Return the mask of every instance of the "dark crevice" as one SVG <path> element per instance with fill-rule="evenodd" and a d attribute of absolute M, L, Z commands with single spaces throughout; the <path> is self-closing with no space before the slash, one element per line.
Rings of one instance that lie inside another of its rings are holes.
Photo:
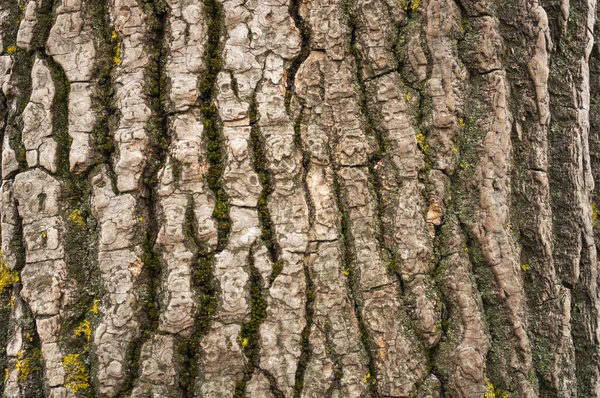
<path fill-rule="evenodd" d="M 4 144 L 4 136 L 8 135 L 9 147 L 16 152 L 19 169 L 3 177 L 4 182 L 13 181 L 16 174 L 26 170 L 25 149 L 21 140 L 21 133 L 23 126 L 22 113 L 29 100 L 32 88 L 31 83 L 31 70 L 33 62 L 33 57 L 21 50 L 17 50 L 12 56 L 13 61 L 12 72 L 17 95 L 17 98 L 8 98 L 1 94 L 3 103 L 4 121 L 2 128 L 2 140 L 0 144 Z M 12 215 L 15 221 L 10 242 L 10 254 L 14 255 L 14 263 L 5 265 L 9 268 L 20 273 L 26 264 L 25 243 L 23 232 L 22 218 L 18 211 L 18 202 L 11 196 L 15 207 Z M 20 294 L 23 284 L 10 279 L 8 287 L 12 287 L 12 291 L 8 289 L 3 289 L 2 296 L 2 307 L 0 311 L 1 318 L 6 320 L 1 329 L 0 338 L 3 347 L 6 347 L 11 336 L 9 319 L 10 321 L 12 294 Z M 20 381 L 20 392 L 25 396 L 42 396 L 44 391 L 43 375 L 37 371 L 24 381 Z M 23 333 L 29 330 L 37 337 L 35 347 L 39 349 L 39 340 L 37 336 L 37 330 L 31 310 L 27 302 L 20 300 L 26 312 L 20 322 L 27 320 Z M 18 24 L 5 23 L 3 27 L 4 33 L 3 37 L 5 50 L 15 46 Z M 18 2 L 13 2 L 7 10 L 9 14 L 6 18 L 10 21 L 15 20 L 20 13 Z M 0 355 L 3 368 L 8 369 L 8 359 L 5 348 Z M 25 355 L 29 355 L 32 351 L 24 341 L 25 350 L 21 351 Z M 1 253 L 2 267 L 5 263 L 4 258 L 8 253 Z M 6 380 L 2 379 L 3 389 Z"/>
<path fill-rule="evenodd" d="M 204 13 L 207 20 L 208 38 L 204 55 L 206 70 L 199 79 L 199 92 L 198 101 L 203 119 L 204 131 L 204 138 L 209 166 L 206 180 L 215 198 L 215 205 L 213 216 L 217 223 L 218 239 L 217 252 L 222 251 L 225 247 L 229 237 L 231 226 L 228 198 L 222 186 L 222 177 L 225 165 L 225 157 L 224 140 L 217 108 L 213 100 L 217 77 L 222 68 L 221 54 L 222 14 L 221 5 L 215 0 L 203 0 Z"/>
<path fill-rule="evenodd" d="M 94 164 L 105 164 L 114 193 L 118 195 L 117 180 L 111 160 L 116 146 L 114 140 L 113 133 L 116 129 L 121 116 L 114 97 L 115 93 L 112 73 L 117 64 L 114 61 L 114 49 L 120 47 L 119 36 L 112 34 L 111 25 L 107 2 L 103 1 L 88 3 L 84 16 L 95 22 L 91 24 L 93 34 L 97 39 L 97 51 L 99 55 L 96 60 L 97 66 L 95 73 L 95 98 L 93 98 L 93 107 L 98 110 L 95 113 L 96 119 L 92 133 L 95 159 Z"/>
<path fill-rule="evenodd" d="M 168 117 L 165 107 L 166 89 L 165 78 L 165 66 L 167 54 L 165 38 L 165 31 L 167 14 L 164 4 L 159 0 L 145 4 L 144 11 L 147 16 L 147 23 L 152 36 L 153 47 L 149 48 L 149 66 L 146 71 L 146 95 L 152 112 L 146 126 L 148 141 L 148 152 L 147 161 L 142 173 L 140 198 L 142 204 L 140 221 L 139 225 L 141 238 L 143 268 L 145 272 L 146 288 L 140 296 L 140 300 L 145 303 L 145 317 L 142 317 L 140 329 L 142 335 L 134 340 L 128 350 L 129 367 L 126 379 L 120 389 L 120 395 L 126 394 L 133 388 L 139 375 L 141 365 L 140 360 L 141 350 L 144 344 L 149 341 L 156 332 L 159 320 L 158 295 L 161 271 L 161 256 L 156 247 L 156 240 L 160 225 L 157 215 L 158 210 L 157 185 L 159 173 L 166 162 L 169 137 L 168 124 Z"/>
<path fill-rule="evenodd" d="M 186 398 L 195 396 L 194 387 L 196 383 L 199 371 L 198 367 L 200 356 L 200 342 L 210 329 L 211 321 L 217 307 L 217 292 L 213 275 L 214 255 L 207 246 L 205 242 L 198 238 L 198 230 L 195 220 L 194 212 L 195 204 L 192 196 L 188 203 L 185 220 L 185 235 L 193 245 L 194 256 L 192 260 L 192 286 L 195 291 L 198 307 L 195 317 L 194 328 L 191 336 L 180 343 L 179 352 L 183 358 L 182 371 L 179 376 L 179 383 Z"/>
<path fill-rule="evenodd" d="M 235 390 L 235 398 L 245 397 L 246 386 L 252 377 L 255 371 L 259 369 L 259 340 L 260 342 L 259 330 L 260 326 L 266 318 L 266 313 L 267 303 L 263 295 L 264 287 L 262 277 L 260 273 L 254 264 L 254 248 L 250 247 L 248 254 L 247 266 L 250 274 L 249 282 L 250 298 L 250 320 L 242 325 L 238 340 L 242 348 L 247 361 L 242 379 L 237 383 Z M 271 389 L 277 391 L 275 381 L 270 379 Z M 284 396 L 282 394 L 275 397 Z"/>
<path fill-rule="evenodd" d="M 269 286 L 281 272 L 283 268 L 283 263 L 280 259 L 280 254 L 281 250 L 276 240 L 274 226 L 270 214 L 268 206 L 268 200 L 274 189 L 273 182 L 273 178 L 269 170 L 266 156 L 264 139 L 261 134 L 259 124 L 259 116 L 256 107 L 256 90 L 249 108 L 249 117 L 251 130 L 250 135 L 250 145 L 253 158 L 253 163 L 254 169 L 258 175 L 262 188 L 257 205 L 258 216 L 262 233 L 261 237 L 268 251 L 273 268 L 269 283 Z"/>
<path fill-rule="evenodd" d="M 274 397 L 275 398 L 285 398 L 285 396 L 281 390 L 277 387 L 277 382 L 275 377 L 269 372 L 263 369 L 264 370 L 261 370 L 263 374 L 267 379 L 269 383 L 270 387 L 270 391 Z"/>
<path fill-rule="evenodd" d="M 353 305 L 354 312 L 359 326 L 361 342 L 367 356 L 369 372 L 373 382 L 369 383 L 369 392 L 371 397 L 379 397 L 376 384 L 377 376 L 377 369 L 375 365 L 374 351 L 375 351 L 370 334 L 363 320 L 361 307 L 359 303 L 362 295 L 358 287 L 358 282 L 353 269 L 353 265 L 355 261 L 353 249 L 354 245 L 349 218 L 345 205 L 344 195 L 338 176 L 338 169 L 333 158 L 332 149 L 328 147 L 330 160 L 333 170 L 333 181 L 336 204 L 338 208 L 341 227 L 342 257 L 342 263 L 344 268 L 344 272 L 347 276 L 350 299 Z"/>
<path fill-rule="evenodd" d="M 61 326 L 68 336 L 62 343 L 67 353 L 81 353 L 86 370 L 86 374 L 90 374 L 92 355 L 89 348 L 90 342 L 85 335 L 79 337 L 75 331 L 84 321 L 94 322 L 88 311 L 98 293 L 97 279 L 98 269 L 92 265 L 96 264 L 99 232 L 97 222 L 92 214 L 91 205 L 92 190 L 90 182 L 86 175 L 81 173 L 71 173 L 69 163 L 69 156 L 72 140 L 68 132 L 68 109 L 70 89 L 70 83 L 62 68 L 53 58 L 40 53 L 39 57 L 44 60 L 50 71 L 55 88 L 55 95 L 52 106 L 52 114 L 53 136 L 58 143 L 57 160 L 57 176 L 63 185 L 63 193 L 62 200 L 65 210 L 63 217 L 66 231 L 63 244 L 67 269 L 68 278 L 74 281 L 73 286 L 77 286 L 77 298 L 73 306 L 67 309 L 75 312 L 72 318 Z M 90 382 L 88 387 L 84 388 L 85 393 L 92 396 L 96 396 L 96 386 Z"/>
<path fill-rule="evenodd" d="M 390 152 L 390 144 L 386 138 L 386 133 L 377 127 L 377 122 L 374 118 L 374 114 L 370 108 L 369 99 L 372 95 L 367 92 L 366 82 L 363 78 L 363 58 L 358 45 L 359 22 L 357 18 L 358 10 L 355 9 L 356 5 L 350 0 L 344 0 L 343 8 L 347 17 L 347 25 L 350 30 L 350 51 L 355 61 L 356 69 L 355 81 L 358 87 L 360 111 L 363 117 L 365 133 L 369 136 L 374 137 L 377 145 L 374 151 L 369 156 L 367 165 L 370 188 L 375 204 L 376 237 L 379 247 L 385 255 L 384 260 L 387 264 L 388 271 L 396 276 L 402 297 L 406 294 L 405 282 L 400 271 L 400 265 L 395 252 L 387 243 L 385 238 L 393 236 L 392 231 L 387 231 L 384 219 L 387 212 L 383 194 L 384 190 L 379 169 L 383 167 L 391 168 L 391 172 L 395 176 L 396 184 L 400 187 L 402 183 L 397 176 L 398 171 L 391 160 Z M 420 127 L 422 114 L 423 97 L 418 89 L 419 95 L 419 110 L 416 125 Z M 425 356 L 428 368 L 431 368 L 431 349 L 428 349 Z M 411 315 L 411 329 L 415 335 L 421 336 L 414 325 L 414 319 Z M 419 170 L 419 181 L 426 182 L 425 170 Z M 376 384 L 376 373 L 370 369 L 371 376 Z M 367 333 L 361 320 L 361 334 Z M 412 9 L 409 3 L 407 14 L 409 18 Z M 372 367 L 373 359 L 370 355 L 370 368 Z M 406 86 L 412 88 L 411 83 Z M 371 389 L 376 391 L 376 386 Z M 342 224 L 342 230 L 346 229 Z M 383 72 L 382 76 L 388 74 Z"/>
<path fill-rule="evenodd" d="M 305 309 L 306 323 L 301 334 L 301 352 L 296 371 L 295 378 L 294 392 L 293 394 L 294 398 L 299 398 L 302 394 L 304 386 L 304 375 L 311 355 L 310 334 L 313 322 L 314 310 L 314 286 L 309 267 L 309 254 L 306 253 L 303 261 L 306 284 L 306 296 Z M 301 133 L 302 122 L 304 117 L 304 109 L 302 106 L 294 123 L 294 140 L 296 149 L 302 153 L 302 163 L 303 169 L 302 182 L 305 198 L 309 211 L 309 225 L 311 230 L 314 224 L 315 216 L 315 211 L 314 206 L 307 183 L 307 177 L 310 166 L 310 155 L 304 148 Z"/>
<path fill-rule="evenodd" d="M 285 108 L 288 115 L 292 116 L 292 100 L 295 90 L 295 78 L 300 67 L 311 53 L 311 30 L 309 25 L 300 14 L 300 7 L 303 0 L 291 0 L 288 11 L 301 35 L 301 48 L 299 53 L 292 61 L 286 72 Z M 314 308 L 314 287 L 309 268 L 309 254 L 306 253 L 303 260 L 306 285 L 306 292 L 305 311 L 306 323 L 301 334 L 301 353 L 296 370 L 293 397 L 300 398 L 304 387 L 304 375 L 311 355 L 310 338 L 310 333 L 313 322 Z M 294 121 L 294 142 L 296 149 L 302 153 L 302 185 L 306 202 L 309 212 L 309 228 L 314 224 L 315 210 L 307 184 L 307 177 L 310 166 L 310 155 L 304 148 L 302 140 L 301 129 L 304 116 L 304 107 L 302 104 Z"/>
<path fill-rule="evenodd" d="M 291 105 L 291 101 L 294 94 L 294 88 L 297 71 L 310 54 L 311 50 L 310 44 L 311 40 L 311 32 L 309 24 L 300 16 L 300 7 L 303 0 L 291 0 L 288 10 L 289 15 L 293 18 L 296 28 L 299 29 L 301 37 L 301 47 L 300 52 L 292 61 L 290 66 L 286 72 L 286 82 L 285 105 L 286 110 L 290 115 Z"/>
<path fill-rule="evenodd" d="M 335 345 L 332 337 L 334 334 L 331 329 L 331 325 L 326 321 L 323 332 L 325 336 L 325 345 L 326 351 L 328 358 L 330 358 L 334 365 L 333 375 L 333 379 L 331 384 L 328 389 L 325 395 L 326 398 L 333 398 L 335 393 L 340 393 L 342 387 L 341 382 L 344 374 L 343 370 L 344 368 L 343 364 L 342 357 L 334 352 Z M 369 384 L 371 384 L 371 380 L 368 380 Z"/>
<path fill-rule="evenodd" d="M 222 185 L 222 176 L 225 165 L 224 139 L 214 99 L 217 76 L 222 68 L 221 58 L 222 8 L 216 0 L 203 0 L 203 13 L 207 22 L 208 34 L 206 46 L 203 56 L 206 68 L 199 79 L 199 94 L 197 102 L 203 121 L 204 130 L 203 136 L 208 164 L 208 172 L 205 177 L 209 188 L 213 193 L 215 200 L 213 216 L 216 222 L 218 239 L 216 251 L 205 242 L 200 239 L 194 213 L 195 205 L 192 196 L 187 208 L 185 229 L 188 241 L 193 242 L 192 277 L 192 286 L 195 292 L 198 305 L 192 335 L 180 343 L 179 352 L 183 360 L 183 368 L 178 379 L 185 397 L 195 397 L 200 369 L 199 368 L 201 356 L 200 343 L 209 330 L 218 305 L 218 288 L 214 276 L 215 254 L 222 251 L 227 243 L 230 231 L 229 206 L 227 196 Z M 232 78 L 233 89 L 237 91 L 237 82 Z"/>
<path fill-rule="evenodd" d="M 577 385 L 575 393 L 579 396 L 593 396 L 598 382 L 598 367 L 600 362 L 594 330 L 597 326 L 599 314 L 596 308 L 600 299 L 597 292 L 592 289 L 597 283 L 595 259 L 597 253 L 587 248 L 588 242 L 594 242 L 594 233 L 588 233 L 585 224 L 590 222 L 583 217 L 585 207 L 590 206 L 587 187 L 579 181 L 585 173 L 590 171 L 586 157 L 584 135 L 585 127 L 580 127 L 578 112 L 585 96 L 582 83 L 584 71 L 580 61 L 586 57 L 587 27 L 590 3 L 584 2 L 571 2 L 569 9 L 569 19 L 565 22 L 559 3 L 544 0 L 541 5 L 547 13 L 549 30 L 553 45 L 550 55 L 548 79 L 550 123 L 548 131 L 548 173 L 553 232 L 553 253 L 557 274 L 566 288 L 571 283 L 571 337 L 575 350 L 574 367 Z M 579 277 L 575 281 L 573 262 L 579 260 Z M 589 144 L 593 131 L 587 138 Z M 583 165 L 577 164 L 583 158 Z"/>

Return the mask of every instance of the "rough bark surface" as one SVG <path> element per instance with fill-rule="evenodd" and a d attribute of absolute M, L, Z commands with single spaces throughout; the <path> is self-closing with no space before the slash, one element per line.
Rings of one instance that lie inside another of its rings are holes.
<path fill-rule="evenodd" d="M 6 373 L 0 380 L 4 397 L 190 397 L 217 398 L 422 397 L 600 397 L 600 293 L 596 239 L 600 241 L 600 192 L 593 181 L 600 179 L 600 48 L 595 44 L 597 0 L 0 0 L 0 142 L 2 146 L 0 214 L 0 366 Z"/>

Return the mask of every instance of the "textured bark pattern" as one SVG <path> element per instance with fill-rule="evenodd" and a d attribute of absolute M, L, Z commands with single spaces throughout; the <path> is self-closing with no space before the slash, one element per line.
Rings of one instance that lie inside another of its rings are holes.
<path fill-rule="evenodd" d="M 597 254 L 600 163 L 600 50 L 595 44 L 596 0 L 7 0 L 0 2 L 0 117 L 1 167 L 0 366 L 7 370 L 0 380 L 4 397 L 202 397 L 206 398 L 419 397 L 600 397 L 600 297 Z"/>

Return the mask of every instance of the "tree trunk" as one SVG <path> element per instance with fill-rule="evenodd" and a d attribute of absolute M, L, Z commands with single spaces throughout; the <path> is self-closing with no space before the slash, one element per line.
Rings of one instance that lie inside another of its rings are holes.
<path fill-rule="evenodd" d="M 0 4 L 0 129 L 2 149 L 0 324 L 0 366 L 5 368 L 4 397 L 246 397 L 250 398 L 379 397 L 600 397 L 600 297 L 597 256 L 599 191 L 593 183 L 600 178 L 600 53 L 595 45 L 596 0 L 3 0 Z"/>

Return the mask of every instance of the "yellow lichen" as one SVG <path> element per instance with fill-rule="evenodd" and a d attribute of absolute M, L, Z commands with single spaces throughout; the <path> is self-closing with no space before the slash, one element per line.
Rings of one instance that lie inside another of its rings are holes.
<path fill-rule="evenodd" d="M 10 309 L 12 309 L 14 308 L 14 296 L 12 295 L 11 294 L 9 303 Z"/>
<path fill-rule="evenodd" d="M 465 247 L 464 250 L 466 254 L 469 254 L 469 250 L 468 247 Z"/>
<path fill-rule="evenodd" d="M 487 390 L 484 395 L 484 398 L 509 398 L 509 396 L 508 392 L 504 391 L 505 390 L 496 389 L 492 383 L 491 383 L 487 377 L 485 379 L 487 387 Z"/>
<path fill-rule="evenodd" d="M 9 46 L 6 51 L 8 55 L 9 54 L 12 54 L 16 52 L 17 51 L 17 47 L 13 45 L 11 46 Z"/>
<path fill-rule="evenodd" d="M 398 5 L 406 11 L 410 10 L 414 10 L 418 8 L 420 4 L 420 0 L 407 0 L 409 1 L 403 0 L 398 0 Z"/>
<path fill-rule="evenodd" d="M 75 209 L 70 213 L 69 218 L 70 220 L 82 229 L 84 228 L 86 224 L 81 212 L 79 209 Z"/>
<path fill-rule="evenodd" d="M 8 381 L 9 376 L 9 372 L 8 368 L 5 368 L 5 380 L 4 380 L 6 384 L 7 379 Z"/>
<path fill-rule="evenodd" d="M 44 239 L 48 238 L 47 237 L 47 233 L 48 232 L 45 231 L 41 232 L 41 237 Z"/>
<path fill-rule="evenodd" d="M 465 123 L 463 118 L 458 118 L 458 122 L 460 126 L 460 127 L 464 128 L 466 125 L 466 123 Z"/>
<path fill-rule="evenodd" d="M 366 374 L 362 379 L 363 383 L 366 383 L 371 377 L 370 372 Z"/>
<path fill-rule="evenodd" d="M 529 264 L 522 264 L 521 267 L 522 271 L 524 271 L 524 272 L 529 270 L 531 268 Z"/>
<path fill-rule="evenodd" d="M 114 29 L 111 34 L 111 38 L 114 39 L 116 39 L 118 36 L 116 31 Z"/>
<path fill-rule="evenodd" d="M 484 398 L 496 398 L 495 392 L 494 391 L 494 387 L 487 377 L 485 379 L 487 386 L 487 390 L 484 395 Z"/>
<path fill-rule="evenodd" d="M 453 147 L 453 151 L 456 153 L 460 152 L 459 151 L 459 148 L 457 147 Z"/>
<path fill-rule="evenodd" d="M 65 371 L 65 387 L 70 388 L 73 394 L 75 394 L 79 391 L 89 388 L 89 376 L 83 364 L 79 354 L 73 353 L 64 357 L 63 364 Z"/>
<path fill-rule="evenodd" d="M 2 290 L 13 285 L 15 283 L 19 281 L 19 275 L 17 271 L 8 269 L 8 268 L 4 259 L 2 256 L 2 252 L 0 249 L 0 290 Z"/>
<path fill-rule="evenodd" d="M 75 330 L 75 335 L 78 336 L 85 336 L 88 342 L 89 340 L 90 342 L 91 333 L 91 329 L 90 322 L 86 319 L 84 319 Z"/>
<path fill-rule="evenodd" d="M 349 276 L 350 272 L 349 268 L 345 268 L 343 272 L 343 273 L 345 276 Z"/>
<path fill-rule="evenodd" d="M 407 92 L 405 95 L 406 101 L 409 102 L 411 101 L 412 97 L 412 95 L 411 94 Z"/>
<path fill-rule="evenodd" d="M 138 217 L 138 221 L 141 222 L 143 222 L 143 217 L 139 216 L 141 217 Z"/>
<path fill-rule="evenodd" d="M 426 152 L 429 146 L 426 142 L 425 143 L 426 138 L 423 133 L 418 133 L 417 135 L 416 133 L 416 138 L 419 145 L 423 152 Z"/>
<path fill-rule="evenodd" d="M 248 345 L 249 341 L 248 338 L 242 337 L 240 334 L 238 337 L 238 341 L 239 341 L 242 348 L 244 348 Z"/>
<path fill-rule="evenodd" d="M 19 371 L 18 379 L 21 381 L 26 381 L 29 376 L 33 371 L 37 371 L 41 369 L 40 365 L 41 353 L 40 349 L 34 348 L 28 356 L 24 350 L 18 351 L 17 356 L 17 361 L 14 367 Z"/>
<path fill-rule="evenodd" d="M 593 227 L 597 227 L 598 225 L 598 210 L 595 204 L 593 203 L 591 204 L 592 218 L 592 225 Z"/>
<path fill-rule="evenodd" d="M 99 300 L 97 299 L 95 299 L 91 308 L 90 307 L 90 312 L 95 313 L 93 314 L 98 314 L 98 308 Z"/>
<path fill-rule="evenodd" d="M 118 65 L 121 64 L 122 61 L 120 57 L 121 53 L 121 49 L 119 44 L 115 48 L 115 54 L 113 58 L 114 63 Z"/>

